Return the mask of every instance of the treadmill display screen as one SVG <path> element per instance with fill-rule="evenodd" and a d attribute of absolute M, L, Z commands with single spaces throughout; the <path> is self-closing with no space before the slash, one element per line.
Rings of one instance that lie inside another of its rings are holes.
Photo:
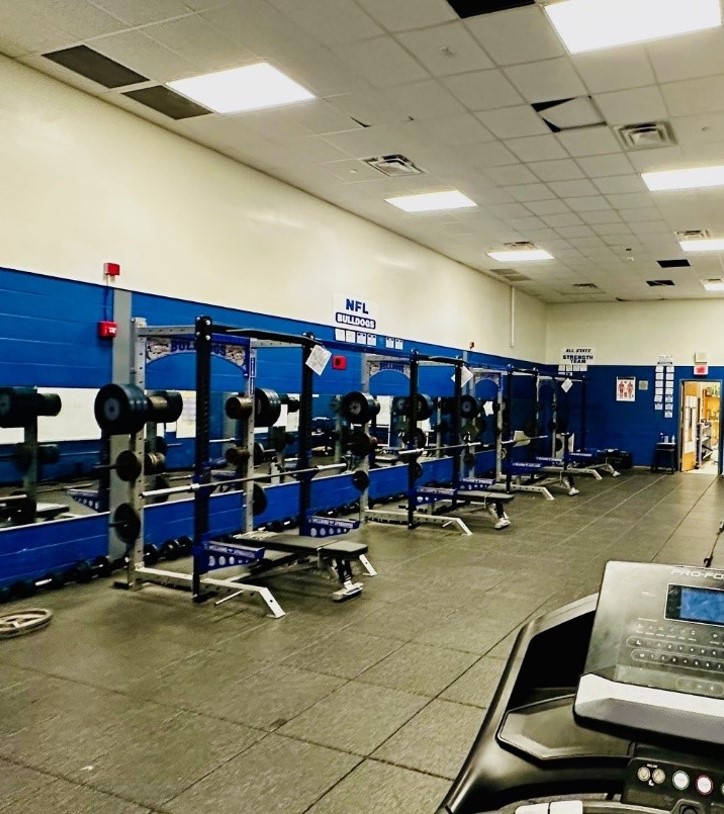
<path fill-rule="evenodd" d="M 696 587 L 675 585 L 669 585 L 667 600 L 667 618 L 683 621 L 724 625 L 724 590 L 720 590 Z"/>

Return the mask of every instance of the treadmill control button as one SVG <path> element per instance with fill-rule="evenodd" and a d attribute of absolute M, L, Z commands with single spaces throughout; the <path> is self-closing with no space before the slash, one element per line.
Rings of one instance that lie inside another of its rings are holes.
<path fill-rule="evenodd" d="M 678 770 L 674 772 L 672 779 L 672 783 L 675 788 L 680 791 L 684 791 L 689 787 L 690 783 L 690 777 L 684 770 Z"/>
<path fill-rule="evenodd" d="M 666 779 L 666 774 L 664 770 L 660 768 L 656 768 L 652 773 L 652 780 L 658 785 L 663 784 Z"/>
<path fill-rule="evenodd" d="M 637 772 L 637 776 L 640 782 L 648 782 L 651 777 L 651 772 L 648 767 L 644 766 L 640 766 Z"/>
<path fill-rule="evenodd" d="M 708 795 L 712 793 L 714 786 L 712 779 L 706 775 L 701 775 L 696 778 L 695 785 L 698 792 L 703 795 Z"/>

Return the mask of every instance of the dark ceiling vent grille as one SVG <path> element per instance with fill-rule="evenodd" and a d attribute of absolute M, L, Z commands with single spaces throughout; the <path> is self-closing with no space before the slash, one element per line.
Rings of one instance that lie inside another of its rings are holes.
<path fill-rule="evenodd" d="M 513 269 L 496 269 L 490 271 L 494 274 L 509 282 L 517 282 L 530 281 L 530 278 Z"/>
<path fill-rule="evenodd" d="M 661 260 L 657 261 L 658 265 L 662 268 L 683 268 L 691 266 L 690 262 L 686 259 L 674 259 L 672 260 Z"/>
<path fill-rule="evenodd" d="M 647 280 L 647 285 L 651 287 L 658 287 L 673 286 L 676 284 L 671 280 L 660 279 L 658 280 Z"/>
<path fill-rule="evenodd" d="M 458 15 L 462 18 L 467 18 L 535 4 L 535 0 L 446 0 L 449 4 Z"/>
<path fill-rule="evenodd" d="M 73 47 L 44 54 L 44 57 L 66 68 L 108 88 L 116 88 L 148 81 L 148 78 L 116 62 L 84 45 Z"/>
<path fill-rule="evenodd" d="M 598 285 L 591 283 L 576 283 L 578 284 L 573 284 L 573 288 L 581 290 L 598 290 Z"/>
<path fill-rule="evenodd" d="M 125 92 L 124 95 L 172 119 L 178 120 L 210 114 L 211 111 L 174 92 L 166 87 L 161 85 Z"/>

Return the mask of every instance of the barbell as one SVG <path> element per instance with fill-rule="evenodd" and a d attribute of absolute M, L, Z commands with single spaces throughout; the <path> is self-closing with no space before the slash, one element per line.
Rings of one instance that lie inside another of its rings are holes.
<path fill-rule="evenodd" d="M 19 471 L 26 472 L 30 467 L 37 449 L 37 459 L 40 464 L 54 464 L 58 462 L 60 458 L 60 451 L 57 444 L 42 444 L 34 448 L 32 444 L 22 443 L 18 443 L 14 445 L 12 453 L 0 456 L 0 460 L 12 460 Z"/>
<path fill-rule="evenodd" d="M 298 412 L 300 408 L 300 403 L 298 399 L 287 394 L 280 394 L 275 390 L 263 388 L 255 388 L 253 401 L 248 395 L 240 394 L 229 397 L 225 404 L 226 416 L 233 420 L 244 420 L 254 413 L 254 421 L 256 426 L 265 427 L 271 427 L 277 422 L 281 414 L 282 405 L 286 405 L 289 412 Z"/>
<path fill-rule="evenodd" d="M 49 393 L 39 393 L 36 388 L 24 387 L 2 387 L 0 391 L 0 427 L 7 428 L 24 427 L 32 420 L 40 416 L 55 417 L 61 412 L 62 402 L 59 394 Z"/>
<path fill-rule="evenodd" d="M 103 432 L 111 435 L 134 434 L 138 432 L 149 422 L 162 423 L 173 423 L 180 417 L 183 407 L 183 400 L 180 392 L 163 390 L 146 392 L 134 384 L 112 384 L 103 385 L 96 396 L 94 407 L 94 415 L 99 426 Z"/>

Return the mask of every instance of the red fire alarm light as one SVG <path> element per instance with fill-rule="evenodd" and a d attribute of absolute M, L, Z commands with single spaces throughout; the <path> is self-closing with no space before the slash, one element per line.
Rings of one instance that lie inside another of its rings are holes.
<path fill-rule="evenodd" d="M 116 337 L 117 333 L 117 323 L 112 321 L 105 320 L 98 322 L 98 337 L 105 339 L 112 339 Z"/>
<path fill-rule="evenodd" d="M 347 357 L 340 355 L 332 355 L 332 369 L 337 370 L 346 370 L 347 366 Z"/>
<path fill-rule="evenodd" d="M 121 268 L 119 263 L 111 262 L 105 262 L 104 265 L 104 272 L 105 276 L 110 277 L 115 277 L 119 276 L 121 272 Z"/>

